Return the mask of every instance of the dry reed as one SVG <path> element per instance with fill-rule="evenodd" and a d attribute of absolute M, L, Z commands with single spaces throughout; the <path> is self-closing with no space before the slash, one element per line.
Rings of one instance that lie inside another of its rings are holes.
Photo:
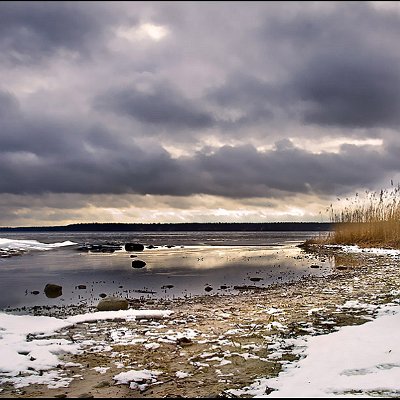
<path fill-rule="evenodd" d="M 333 234 L 329 236 L 328 242 L 336 244 L 354 244 L 364 247 L 379 247 L 400 248 L 400 185 L 389 190 L 388 189 L 378 192 L 372 192 L 366 191 L 361 197 L 357 192 L 354 198 L 342 200 L 343 205 L 340 212 L 335 210 L 332 204 L 327 210 L 329 214 L 331 222 L 335 223 Z"/>

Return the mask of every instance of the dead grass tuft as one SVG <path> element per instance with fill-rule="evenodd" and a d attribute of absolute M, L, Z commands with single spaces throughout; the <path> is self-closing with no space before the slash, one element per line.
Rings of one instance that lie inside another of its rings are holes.
<path fill-rule="evenodd" d="M 372 192 L 366 191 L 361 197 L 357 192 L 354 198 L 338 199 L 341 204 L 340 211 L 336 211 L 332 205 L 326 210 L 329 212 L 331 222 L 335 223 L 334 232 L 327 238 L 327 242 L 331 244 L 355 244 L 364 247 L 379 247 L 400 248 L 400 185 L 390 190 L 382 190 L 379 192 Z"/>

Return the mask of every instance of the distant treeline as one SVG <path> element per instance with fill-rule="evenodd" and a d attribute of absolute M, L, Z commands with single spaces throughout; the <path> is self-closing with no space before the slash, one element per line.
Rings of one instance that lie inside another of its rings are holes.
<path fill-rule="evenodd" d="M 96 231 L 119 232 L 128 232 L 132 231 L 139 232 L 170 232 L 211 231 L 240 231 L 246 232 L 267 231 L 329 231 L 333 229 L 333 223 L 301 222 L 279 222 L 275 223 L 155 223 L 151 224 L 129 223 L 88 223 L 72 224 L 64 226 L 26 227 L 0 227 L 0 231 L 5 232 L 15 231 L 20 232 L 91 232 Z"/>

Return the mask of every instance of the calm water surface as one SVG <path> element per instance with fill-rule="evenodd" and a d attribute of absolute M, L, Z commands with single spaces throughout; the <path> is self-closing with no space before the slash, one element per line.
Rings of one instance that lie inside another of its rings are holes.
<path fill-rule="evenodd" d="M 40 305 L 56 305 L 85 303 L 93 306 L 99 301 L 101 293 L 132 298 L 144 297 L 149 299 L 187 297 L 203 294 L 212 295 L 236 292 L 235 286 L 253 285 L 263 287 L 274 283 L 289 282 L 305 276 L 321 276 L 331 273 L 334 261 L 327 259 L 315 259 L 301 251 L 297 245 L 319 234 L 315 232 L 221 232 L 125 233 L 90 232 L 64 233 L 0 233 L 0 237 L 15 240 L 36 240 L 42 243 L 54 243 L 69 240 L 78 244 L 46 251 L 30 251 L 20 256 L 0 259 L 0 308 Z M 113 253 L 90 253 L 77 250 L 79 245 L 87 243 L 96 244 L 114 243 L 123 244 L 127 242 L 137 242 L 158 247 L 138 252 L 117 251 Z M 47 298 L 42 290 L 47 283 L 54 283 L 63 286 L 63 295 L 54 299 Z M 132 255 L 146 262 L 146 267 L 142 269 L 132 268 Z M 77 285 L 86 285 L 87 289 L 77 289 Z M 309 268 L 315 263 L 321 268 Z M 205 291 L 205 287 L 212 287 L 210 291 Z"/>

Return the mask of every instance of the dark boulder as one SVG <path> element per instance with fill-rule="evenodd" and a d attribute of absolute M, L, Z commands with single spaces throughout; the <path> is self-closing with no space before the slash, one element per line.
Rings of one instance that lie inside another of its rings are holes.
<path fill-rule="evenodd" d="M 45 295 L 49 298 L 56 298 L 61 296 L 62 294 L 62 286 L 61 286 L 54 284 L 47 284 L 45 287 L 44 291 Z"/>
<path fill-rule="evenodd" d="M 214 289 L 210 286 L 206 286 L 204 290 L 207 292 L 209 292 L 213 290 Z"/>
<path fill-rule="evenodd" d="M 132 267 L 135 268 L 141 268 L 145 267 L 146 263 L 144 261 L 140 260 L 133 260 L 132 263 Z"/>
<path fill-rule="evenodd" d="M 125 250 L 128 251 L 143 251 L 144 249 L 144 245 L 139 243 L 126 243 L 125 246 Z"/>

